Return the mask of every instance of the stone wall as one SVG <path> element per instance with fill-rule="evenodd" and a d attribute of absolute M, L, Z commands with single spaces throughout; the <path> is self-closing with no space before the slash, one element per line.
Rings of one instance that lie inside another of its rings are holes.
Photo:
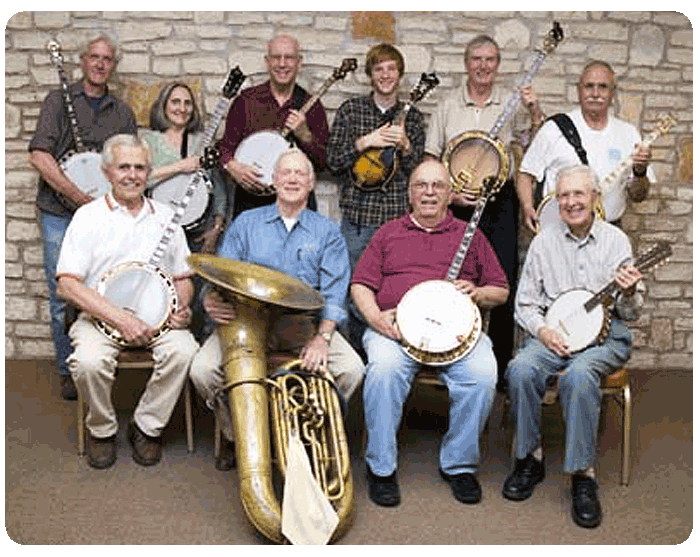
<path fill-rule="evenodd" d="M 281 31 L 296 35 L 303 47 L 305 67 L 299 81 L 309 89 L 316 89 L 344 57 L 356 56 L 361 69 L 332 87 L 323 100 L 331 118 L 343 99 L 368 91 L 366 75 L 361 70 L 368 47 L 390 36 L 408 61 L 402 89 L 407 92 L 423 70 L 436 70 L 442 83 L 419 107 L 429 116 L 442 96 L 462 80 L 464 44 L 479 33 L 490 33 L 503 48 L 502 79 L 509 89 L 531 64 L 534 48 L 538 47 L 555 19 L 561 23 L 566 39 L 549 55 L 533 83 L 547 114 L 570 109 L 576 101 L 576 79 L 583 65 L 591 58 L 605 59 L 616 68 L 618 79 L 617 114 L 648 133 L 663 112 L 673 110 L 680 123 L 654 145 L 654 164 L 659 180 L 648 200 L 631 208 L 623 222 L 637 248 L 643 249 L 662 237 L 675 245 L 672 260 L 648 276 L 648 300 L 642 318 L 633 325 L 636 347 L 631 364 L 639 368 L 692 369 L 692 30 L 690 21 L 678 12 L 379 12 L 287 12 L 22 12 L 11 17 L 6 27 L 5 82 L 6 153 L 5 180 L 6 358 L 51 358 L 54 354 L 49 332 L 47 292 L 42 267 L 42 250 L 34 205 L 37 174 L 28 163 L 26 149 L 35 128 L 41 102 L 48 91 L 59 83 L 44 46 L 52 37 L 61 42 L 70 76 L 79 77 L 77 47 L 97 30 L 107 31 L 119 41 L 123 55 L 113 87 L 126 96 L 135 84 L 149 84 L 184 76 L 200 80 L 204 105 L 212 111 L 228 69 L 238 64 L 253 81 L 264 79 L 263 50 L 268 39 Z M 337 220 L 337 189 L 330 180 L 319 188 L 321 211 Z"/>

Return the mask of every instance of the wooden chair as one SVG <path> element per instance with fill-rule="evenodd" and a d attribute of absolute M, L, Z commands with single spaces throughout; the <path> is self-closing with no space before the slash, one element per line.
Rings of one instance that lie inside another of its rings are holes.
<path fill-rule="evenodd" d="M 603 379 L 601 383 L 601 391 L 604 397 L 609 396 L 617 403 L 622 411 L 621 466 L 620 484 L 625 486 L 629 485 L 631 465 L 631 437 L 632 429 L 631 425 L 632 409 L 632 403 L 629 372 L 624 368 L 622 368 Z M 434 368 L 424 366 L 416 376 L 415 383 L 440 388 L 447 388 L 437 375 Z M 555 382 L 547 391 L 543 400 L 543 404 L 551 404 L 556 401 L 558 394 L 558 382 Z M 503 415 L 507 415 L 507 402 Z M 601 408 L 602 415 L 605 408 Z"/>

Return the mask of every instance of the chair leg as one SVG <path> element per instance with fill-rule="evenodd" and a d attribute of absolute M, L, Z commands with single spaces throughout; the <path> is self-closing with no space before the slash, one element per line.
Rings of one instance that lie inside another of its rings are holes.
<path fill-rule="evenodd" d="M 629 383 L 625 383 L 622 392 L 623 428 L 622 429 L 622 456 L 621 485 L 629 486 L 631 461 L 631 430 L 632 408 L 631 391 Z"/>
<path fill-rule="evenodd" d="M 78 391 L 77 406 L 77 426 L 78 448 L 78 456 L 84 456 L 86 452 L 85 441 L 85 406 L 83 397 L 79 389 Z"/>
<path fill-rule="evenodd" d="M 186 429 L 188 452 L 193 454 L 194 450 L 194 435 L 193 426 L 192 403 L 191 385 L 188 378 L 185 383 L 185 413 Z"/>
<path fill-rule="evenodd" d="M 214 454 L 215 458 L 218 458 L 221 452 L 221 427 L 219 421 L 217 417 L 216 412 L 214 412 Z"/>

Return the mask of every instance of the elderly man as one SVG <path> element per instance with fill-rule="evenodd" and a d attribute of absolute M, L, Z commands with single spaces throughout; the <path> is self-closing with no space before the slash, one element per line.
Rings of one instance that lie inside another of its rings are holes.
<path fill-rule="evenodd" d="M 636 202 L 643 201 L 647 196 L 649 188 L 649 179 L 654 180 L 653 172 L 648 166 L 652 150 L 640 146 L 640 136 L 636 128 L 610 114 L 616 88 L 614 71 L 608 63 L 597 60 L 587 64 L 581 74 L 578 84 L 579 107 L 568 113 L 572 128 L 578 133 L 585 155 L 584 161 L 554 121 L 548 121 L 536 135 L 522 161 L 516 184 L 525 223 L 534 233 L 539 226 L 533 198 L 533 183 L 544 179 L 543 196 L 554 192 L 557 173 L 561 168 L 581 163 L 589 165 L 599 180 L 603 180 L 623 160 L 634 152 L 634 161 L 631 174 L 621 177 L 621 183 L 614 184 L 603 193 L 602 202 L 606 221 L 618 224 L 626 208 L 627 197 Z"/>
<path fill-rule="evenodd" d="M 71 150 L 76 149 L 62 89 L 50 91 L 43 104 L 35 133 L 29 144 L 30 162 L 40 173 L 36 202 L 43 241 L 44 268 L 48 286 L 52 336 L 61 380 L 61 393 L 64 399 L 75 400 L 77 395 L 66 361 L 70 353 L 70 342 L 65 331 L 64 315 L 65 305 L 56 292 L 56 266 L 63 238 L 75 208 L 89 202 L 93 199 L 82 191 L 90 184 L 74 184 L 58 162 Z M 117 133 L 136 133 L 137 127 L 134 114 L 124 102 L 110 94 L 107 83 L 117 64 L 119 57 L 116 44 L 106 35 L 100 35 L 87 43 L 80 56 L 83 76 L 80 81 L 70 86 L 74 114 L 83 144 L 88 149 L 101 150 L 106 139 Z"/>
<path fill-rule="evenodd" d="M 259 85 L 246 89 L 235 99 L 229 111 L 223 136 L 219 144 L 222 164 L 238 185 L 235 192 L 233 218 L 245 210 L 267 205 L 274 201 L 274 195 L 258 195 L 265 187 L 259 182 L 261 175 L 253 166 L 237 161 L 235 157 L 236 149 L 245 138 L 255 132 L 267 129 L 278 130 L 288 127 L 292 132 L 291 139 L 311 160 L 316 171 L 322 170 L 325 164 L 328 135 L 328 126 L 325 110 L 319 100 L 304 115 L 298 111 L 311 96 L 295 82 L 301 66 L 302 57 L 297 39 L 287 35 L 278 35 L 269 42 L 265 59 L 270 80 Z M 309 209 L 316 209 L 315 196 L 312 191 L 309 201 Z"/>
<path fill-rule="evenodd" d="M 187 376 L 188 365 L 198 346 L 187 327 L 191 316 L 189 304 L 192 293 L 191 273 L 186 260 L 189 252 L 183 230 L 176 226 L 174 235 L 165 246 L 160 245 L 164 230 L 173 220 L 172 209 L 143 196 L 151 163 L 147 145 L 135 136 L 119 134 L 106 141 L 103 153 L 103 169 L 112 187 L 112 191 L 77 210 L 66 232 L 57 267 L 58 293 L 82 312 L 69 331 L 73 349 L 67 363 L 78 388 L 90 406 L 86 423 L 88 434 L 88 463 L 95 468 L 108 468 L 115 462 L 118 419 L 110 399 L 120 345 L 97 328 L 94 319 L 100 320 L 116 330 L 124 340 L 135 345 L 148 346 L 153 352 L 154 370 L 129 422 L 128 438 L 133 448 L 133 458 L 139 464 L 146 466 L 158 463 L 162 454 L 161 435 L 170 418 Z M 168 318 L 169 330 L 160 334 L 129 309 L 120 307 L 97 291 L 97 286 L 104 274 L 123 262 L 149 262 L 157 247 L 165 249 L 161 262 L 163 270 L 171 276 L 177 296 L 177 305 Z"/>
<path fill-rule="evenodd" d="M 448 208 L 451 187 L 448 172 L 438 161 L 429 160 L 419 164 L 409 179 L 410 212 L 382 226 L 371 241 L 359 261 L 352 279 L 351 296 L 368 324 L 362 340 L 368 359 L 363 395 L 368 438 L 366 459 L 370 498 L 378 505 L 395 506 L 401 502 L 397 476 L 397 436 L 404 404 L 420 365 L 404 352 L 395 319 L 397 304 L 411 287 L 426 280 L 444 279 L 465 234 L 466 223 L 453 217 Z M 450 484 L 454 496 L 463 503 L 474 504 L 481 500 L 481 489 L 475 475 L 479 460 L 479 437 L 490 411 L 496 384 L 496 362 L 490 339 L 480 331 L 478 340 L 470 352 L 454 363 L 436 367 L 449 390 L 450 406 L 449 429 L 444 438 L 440 452 L 440 472 Z M 508 284 L 503 270 L 492 248 L 480 230 L 476 229 L 455 285 L 462 294 L 470 297 L 480 307 L 489 308 L 503 303 L 508 295 Z"/>
<path fill-rule="evenodd" d="M 277 198 L 274 204 L 244 212 L 231 224 L 224 237 L 218 256 L 271 267 L 303 281 L 321 293 L 325 299 L 325 307 L 315 319 L 284 314 L 275 322 L 270 324 L 269 345 L 277 350 L 299 352 L 305 369 L 313 371 L 326 366 L 336 380 L 341 397 L 347 402 L 362 380 L 364 372 L 362 361 L 335 327 L 345 316 L 344 307 L 350 276 L 347 248 L 337 225 L 319 214 L 307 209 L 307 201 L 315 180 L 312 163 L 299 149 L 292 149 L 281 156 L 276 165 L 274 175 Z M 219 336 L 215 331 L 205 342 L 193 360 L 190 375 L 195 386 L 210 408 L 217 412 L 227 444 L 216 463 L 217 469 L 226 470 L 233 466 L 233 430 L 227 400 L 217 395 L 225 380 Z M 225 325 L 237 316 L 235 305 L 227 301 L 215 290 L 208 290 L 203 301 L 205 309 L 216 325 Z"/>
<path fill-rule="evenodd" d="M 436 113 L 431 119 L 426 139 L 425 152 L 439 159 L 450 141 L 464 132 L 474 130 L 489 132 L 504 111 L 508 93 L 495 83 L 500 63 L 500 49 L 495 41 L 486 35 L 479 35 L 467 44 L 464 58 L 467 77 L 464 84 L 451 92 L 438 106 Z M 493 246 L 511 285 L 515 285 L 518 273 L 517 241 L 518 207 L 512 179 L 508 179 L 494 198 L 489 201 L 481 218 L 479 225 Z M 513 118 L 505 122 L 499 136 L 510 151 L 519 152 L 526 146 L 531 134 L 545 119 L 533 90 L 528 86 L 520 91 L 522 103 Z M 512 355 L 514 331 L 513 312 L 513 291 L 506 303 L 491 312 L 489 332 L 493 341 L 499 369 L 499 389 L 503 389 L 505 368 Z M 451 208 L 455 216 L 467 221 L 471 218 L 476 199 L 472 194 L 466 192 L 453 196 Z"/>
<path fill-rule="evenodd" d="M 642 296 L 635 291 L 642 274 L 632 264 L 632 252 L 629 240 L 620 229 L 595 217 L 593 209 L 598 195 L 595 173 L 586 166 L 573 166 L 560 170 L 556 188 L 561 223 L 544 228 L 531 242 L 516 295 L 516 320 L 532 337 L 509 364 L 506 373 L 515 424 L 515 468 L 504 484 L 503 497 L 519 502 L 529 498 L 535 485 L 543 479 L 545 470 L 540 438 L 541 400 L 548 382 L 557 376 L 566 430 L 564 471 L 572 476 L 572 516 L 577 525 L 589 528 L 599 526 L 602 517 L 593 470 L 596 434 L 601 402 L 600 379 L 616 370 L 629 359 L 632 343 L 631 333 L 621 319 L 637 319 Z M 608 335 L 603 342 L 573 353 L 561 332 L 546 324 L 543 315 L 562 293 L 577 288 L 598 291 L 614 278 L 621 289 Z"/>

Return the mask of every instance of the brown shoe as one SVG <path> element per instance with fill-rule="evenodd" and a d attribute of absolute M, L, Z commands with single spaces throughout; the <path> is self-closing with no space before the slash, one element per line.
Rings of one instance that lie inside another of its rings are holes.
<path fill-rule="evenodd" d="M 64 400 L 72 401 L 77 400 L 77 390 L 71 375 L 60 375 L 61 391 L 61 395 Z"/>
<path fill-rule="evenodd" d="M 87 456 L 88 464 L 92 467 L 98 469 L 105 469 L 111 467 L 114 463 L 116 459 L 116 436 L 104 438 L 95 438 L 88 431 Z"/>
<path fill-rule="evenodd" d="M 219 456 L 215 459 L 215 468 L 220 471 L 228 471 L 235 467 L 236 462 L 235 451 L 235 446 L 233 442 L 229 441 L 225 443 L 221 448 Z"/>
<path fill-rule="evenodd" d="M 161 437 L 156 438 L 145 435 L 137 426 L 132 419 L 129 423 L 128 428 L 128 440 L 133 449 L 132 458 L 139 464 L 143 466 L 149 466 L 157 464 L 161 460 L 162 452 Z"/>

